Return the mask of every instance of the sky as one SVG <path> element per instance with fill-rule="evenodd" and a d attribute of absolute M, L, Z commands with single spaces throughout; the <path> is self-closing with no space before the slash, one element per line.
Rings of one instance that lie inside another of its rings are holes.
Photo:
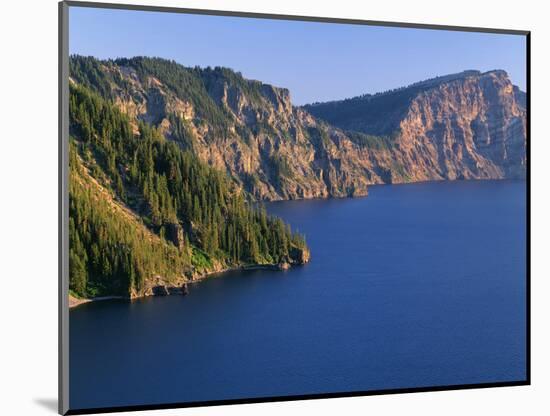
<path fill-rule="evenodd" d="M 196 15 L 187 14 L 69 7 L 69 48 L 71 54 L 91 55 L 101 59 L 138 56 L 155 56 L 174 60 L 186 66 L 224 66 L 241 72 L 245 77 L 289 89 L 293 103 L 297 105 L 345 98 L 387 90 L 437 76 L 473 69 L 484 71 L 499 69 L 507 71 L 514 84 L 525 90 L 526 82 L 526 37 L 521 35 L 495 34 L 343 24 Z"/>

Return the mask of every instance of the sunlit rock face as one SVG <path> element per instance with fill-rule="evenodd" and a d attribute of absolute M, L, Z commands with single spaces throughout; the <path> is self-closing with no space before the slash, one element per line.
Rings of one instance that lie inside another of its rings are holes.
<path fill-rule="evenodd" d="M 306 106 L 308 111 L 343 129 L 360 131 L 364 133 L 392 136 L 392 160 L 398 168 L 391 170 L 390 182 L 400 182 L 445 179 L 475 179 L 524 178 L 526 170 L 526 105 L 525 94 L 513 85 L 505 72 L 497 70 L 484 73 L 469 71 L 415 84 L 406 88 L 372 96 L 365 96 L 354 99 Z"/>
<path fill-rule="evenodd" d="M 420 82 L 407 87 L 374 95 L 366 95 L 346 100 L 297 107 L 292 105 L 290 92 L 286 89 L 243 78 L 241 74 L 227 68 L 188 68 L 163 59 L 140 58 L 100 61 L 92 58 L 72 57 L 72 64 L 71 81 L 86 85 L 112 101 L 133 119 L 136 133 L 140 121 L 157 126 L 167 139 L 176 141 L 206 162 L 224 172 L 255 198 L 261 200 L 276 200 L 360 196 L 366 195 L 369 184 L 435 180 L 521 178 L 525 176 L 526 117 L 525 94 L 513 86 L 505 71 L 467 71 Z"/>

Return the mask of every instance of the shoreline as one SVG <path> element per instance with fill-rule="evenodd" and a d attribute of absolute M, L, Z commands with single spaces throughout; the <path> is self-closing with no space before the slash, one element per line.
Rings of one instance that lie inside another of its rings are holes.
<path fill-rule="evenodd" d="M 283 264 L 268 264 L 246 265 L 207 272 L 193 279 L 181 283 L 178 289 L 176 290 L 177 286 L 161 286 L 168 290 L 163 294 L 158 294 L 154 291 L 150 294 L 132 297 L 118 296 L 104 296 L 93 298 L 77 298 L 70 294 L 68 294 L 69 300 L 69 309 L 73 309 L 79 306 L 87 303 L 96 302 L 107 300 L 132 300 L 155 296 L 165 296 L 176 295 L 183 296 L 187 293 L 182 293 L 181 287 L 186 286 L 190 284 L 199 283 L 209 278 L 215 277 L 217 275 L 223 275 L 229 272 L 238 271 L 270 270 L 275 271 L 284 271 L 290 268 L 301 264 L 292 264 L 285 263 Z"/>
<path fill-rule="evenodd" d="M 461 179 L 430 179 L 414 181 L 408 181 L 384 183 L 385 182 L 367 184 L 367 188 L 367 192 L 363 194 L 337 196 L 331 195 L 324 197 L 301 198 L 285 199 L 263 200 L 255 201 L 256 204 L 273 204 L 300 201 L 320 201 L 335 200 L 358 199 L 366 198 L 370 196 L 368 188 L 372 187 L 395 186 L 400 186 L 431 183 L 442 183 L 475 182 L 526 182 L 526 179 L 521 177 L 515 178 L 506 178 L 483 178 Z"/>
<path fill-rule="evenodd" d="M 125 297 L 119 296 L 105 296 L 93 298 L 77 298 L 70 294 L 69 295 L 69 309 L 71 309 L 86 303 L 108 300 L 121 299 L 125 299 Z"/>

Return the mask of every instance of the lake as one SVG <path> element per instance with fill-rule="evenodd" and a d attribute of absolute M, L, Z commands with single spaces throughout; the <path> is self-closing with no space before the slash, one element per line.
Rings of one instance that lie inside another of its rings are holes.
<path fill-rule="evenodd" d="M 355 391 L 524 380 L 526 376 L 526 183 L 521 181 L 464 181 L 419 184 L 372 186 L 367 198 L 277 202 L 268 204 L 268 211 L 283 218 L 305 235 L 312 252 L 311 263 L 285 271 L 261 271 L 233 272 L 192 285 L 188 296 L 153 297 L 135 301 L 108 301 L 86 304 L 70 311 L 70 408 L 85 408 Z"/>

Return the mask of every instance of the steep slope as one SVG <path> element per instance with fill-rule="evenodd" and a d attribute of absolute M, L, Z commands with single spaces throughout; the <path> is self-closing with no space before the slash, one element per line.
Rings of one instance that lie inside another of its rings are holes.
<path fill-rule="evenodd" d="M 521 178 L 525 176 L 526 117 L 525 94 L 512 84 L 507 74 L 503 70 L 484 72 L 468 71 L 417 83 L 407 87 L 375 95 L 366 95 L 346 100 L 308 105 L 304 107 L 310 113 L 345 130 L 392 137 L 392 158 L 400 168 L 392 171 L 392 182 L 448 179 Z"/>
<path fill-rule="evenodd" d="M 69 188 L 70 196 L 70 286 L 73 293 L 81 297 L 112 296 L 125 296 L 134 297 L 143 294 L 150 294 L 154 285 L 161 285 L 179 286 L 187 280 L 184 272 L 191 270 L 191 250 L 179 250 L 148 229 L 137 215 L 116 200 L 114 193 L 100 184 L 83 164 L 73 142 L 70 149 L 71 163 Z"/>
<path fill-rule="evenodd" d="M 361 149 L 341 131 L 315 119 L 301 109 L 292 106 L 288 90 L 245 79 L 238 73 L 225 68 L 186 68 L 174 62 L 153 58 L 120 59 L 113 61 L 99 61 L 93 58 L 73 56 L 71 60 L 71 79 L 75 82 L 93 89 L 114 103 L 134 121 L 134 130 L 139 120 L 158 126 L 165 136 L 191 150 L 210 165 L 227 172 L 238 183 L 258 199 L 271 200 L 339 196 L 366 195 L 368 183 L 372 182 L 367 157 L 363 162 L 357 154 Z"/>
<path fill-rule="evenodd" d="M 80 85 L 70 85 L 70 220 L 69 233 L 70 255 L 70 288 L 77 296 L 88 297 L 113 295 L 133 297 L 152 294 L 155 286 L 176 286 L 206 273 L 244 266 L 265 265 L 283 267 L 309 261 L 309 252 L 303 237 L 294 233 L 280 219 L 268 216 L 262 208 L 253 208 L 244 198 L 241 191 L 220 172 L 199 161 L 195 155 L 163 137 L 159 131 L 141 122 L 132 127 L 129 118 L 112 104 Z"/>
<path fill-rule="evenodd" d="M 226 68 L 187 68 L 172 61 L 142 57 L 104 61 L 89 57 L 72 56 L 70 77 L 75 83 L 91 88 L 113 103 L 130 118 L 135 133 L 139 135 L 138 124 L 143 122 L 158 128 L 165 137 L 187 149 L 211 166 L 226 172 L 238 186 L 244 188 L 257 200 L 340 197 L 366 195 L 369 184 L 432 180 L 522 178 L 525 174 L 525 151 L 526 125 L 525 94 L 513 86 L 504 71 L 485 72 L 471 71 L 436 78 L 384 93 L 353 98 L 348 100 L 297 107 L 292 106 L 288 90 L 244 78 L 238 73 Z"/>

